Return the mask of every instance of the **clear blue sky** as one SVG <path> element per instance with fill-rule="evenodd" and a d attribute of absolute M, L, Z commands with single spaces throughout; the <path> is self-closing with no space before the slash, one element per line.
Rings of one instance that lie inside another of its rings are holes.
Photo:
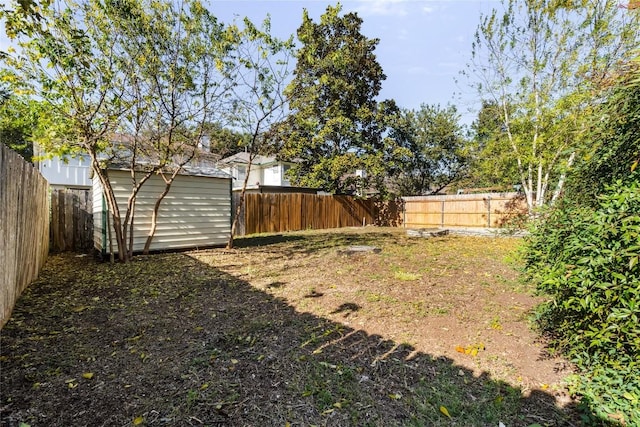
<path fill-rule="evenodd" d="M 375 53 L 387 77 L 383 84 L 381 99 L 395 99 L 400 107 L 415 109 L 423 103 L 445 105 L 449 103 L 456 105 L 465 123 L 473 121 L 478 97 L 465 77 L 458 74 L 470 62 L 473 37 L 480 19 L 480 15 L 500 6 L 499 1 L 477 0 L 353 0 L 341 2 L 344 12 L 356 11 L 363 20 L 362 33 L 368 37 L 381 39 Z M 310 0 L 208 0 L 209 8 L 222 21 L 227 22 L 247 16 L 256 24 L 270 14 L 272 22 L 272 32 L 282 38 L 295 33 L 301 23 L 303 8 L 307 9 L 311 18 L 317 22 L 328 6 L 337 2 Z"/>

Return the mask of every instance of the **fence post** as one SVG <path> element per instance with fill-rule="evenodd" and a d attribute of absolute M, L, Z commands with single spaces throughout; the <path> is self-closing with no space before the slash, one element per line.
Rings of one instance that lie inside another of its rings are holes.
<path fill-rule="evenodd" d="M 489 196 L 487 197 L 488 205 L 488 228 L 491 228 L 491 196 Z"/>
<path fill-rule="evenodd" d="M 444 224 L 445 208 L 445 200 L 442 200 L 441 205 L 441 228 L 444 228 Z"/>
<path fill-rule="evenodd" d="M 401 198 L 402 205 L 403 217 L 403 227 L 406 228 L 406 204 L 405 200 Z"/>

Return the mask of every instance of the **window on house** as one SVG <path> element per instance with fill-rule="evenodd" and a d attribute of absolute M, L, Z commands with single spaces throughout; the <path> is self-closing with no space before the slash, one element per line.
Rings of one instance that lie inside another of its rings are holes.
<path fill-rule="evenodd" d="M 236 169 L 236 179 L 241 183 L 243 183 L 245 179 L 246 175 L 246 167 L 244 166 L 237 166 Z"/>
<path fill-rule="evenodd" d="M 290 181 L 288 176 L 287 173 L 291 168 L 291 167 L 292 166 L 284 164 L 282 169 L 283 171 L 282 180 L 282 184 L 285 185 L 290 185 Z"/>

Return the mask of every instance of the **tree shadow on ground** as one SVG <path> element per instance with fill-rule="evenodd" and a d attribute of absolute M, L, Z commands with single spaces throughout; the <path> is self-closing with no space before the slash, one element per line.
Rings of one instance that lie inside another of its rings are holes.
<path fill-rule="evenodd" d="M 236 248 L 249 248 L 255 251 L 263 250 L 268 253 L 272 253 L 269 246 L 278 245 L 285 243 L 290 243 L 279 248 L 277 254 L 273 257 L 289 257 L 295 254 L 304 254 L 308 255 L 323 251 L 351 246 L 375 245 L 379 239 L 388 238 L 395 239 L 398 245 L 401 241 L 400 236 L 404 234 L 404 230 L 396 229 L 388 232 L 366 233 L 370 228 L 355 227 L 343 229 L 338 233 L 325 230 L 306 231 L 304 235 L 296 233 L 304 233 L 295 231 L 285 234 L 263 235 L 239 237 L 233 241 Z"/>
<path fill-rule="evenodd" d="M 239 237 L 234 237 L 234 246 L 238 248 L 257 247 L 293 241 L 299 241 L 304 239 L 302 236 L 294 234 L 269 234 L 265 235 L 255 235 Z"/>
<path fill-rule="evenodd" d="M 448 425 L 477 426 L 528 426 L 535 423 L 549 426 L 572 425 L 572 408 L 557 409 L 553 395 L 537 391 L 524 398 L 520 390 L 484 374 L 478 377 L 450 360 L 415 351 L 412 347 L 309 314 L 297 312 L 290 305 L 186 254 L 163 254 L 137 258 L 129 264 L 102 264 L 69 256 L 52 256 L 40 277 L 23 295 L 0 336 L 1 398 L 0 425 L 15 426 L 21 424 L 57 426 L 170 425 L 251 426 L 320 425 L 335 426 Z"/>

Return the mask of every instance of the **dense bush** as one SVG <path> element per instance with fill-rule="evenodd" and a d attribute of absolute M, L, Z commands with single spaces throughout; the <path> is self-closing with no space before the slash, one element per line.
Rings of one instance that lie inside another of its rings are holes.
<path fill-rule="evenodd" d="M 620 422 L 627 425 L 640 425 L 640 165 L 640 67 L 636 66 L 611 92 L 608 100 L 597 113 L 593 131 L 573 173 L 569 175 L 566 193 L 557 205 L 542 213 L 527 241 L 525 259 L 528 276 L 537 283 L 539 290 L 550 298 L 536 311 L 539 328 L 550 337 L 552 345 L 575 362 L 579 372 L 572 380 L 573 391 L 581 397 L 585 412 L 585 422 L 591 421 L 595 423 Z"/>
<path fill-rule="evenodd" d="M 582 161 L 577 162 L 576 168 L 567 183 L 565 198 L 580 204 L 593 206 L 597 205 L 597 196 L 605 191 L 605 186 L 612 184 L 616 179 L 626 179 L 629 173 L 631 165 L 640 160 L 640 81 L 635 82 L 631 77 L 621 82 L 619 87 L 613 91 L 607 103 L 598 111 L 591 137 L 587 138 L 586 147 L 581 152 Z M 638 61 L 636 73 L 640 80 L 640 61 Z"/>
<path fill-rule="evenodd" d="M 581 377 L 574 378 L 575 391 L 584 397 L 585 402 L 599 415 L 626 414 L 627 421 L 640 426 L 640 184 L 640 174 L 637 172 L 607 188 L 596 208 L 565 205 L 550 212 L 529 239 L 526 259 L 530 274 L 538 283 L 538 288 L 551 298 L 538 308 L 538 322 L 542 330 L 551 336 L 554 346 L 572 358 L 583 371 Z"/>

